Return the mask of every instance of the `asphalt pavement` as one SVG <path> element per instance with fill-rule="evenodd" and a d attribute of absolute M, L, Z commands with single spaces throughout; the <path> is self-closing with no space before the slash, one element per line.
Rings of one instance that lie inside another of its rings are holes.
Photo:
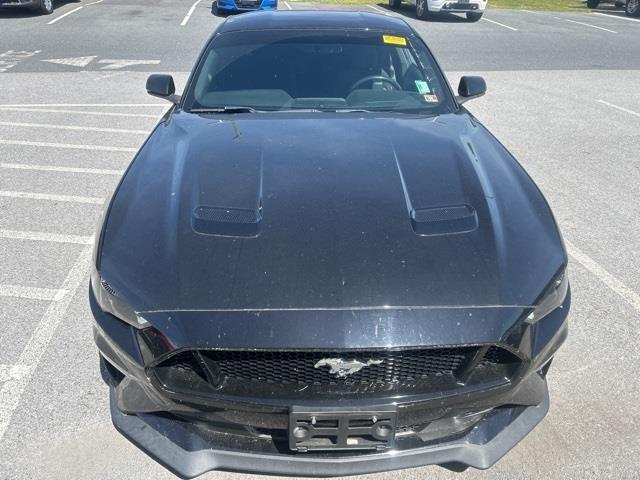
<path fill-rule="evenodd" d="M 173 73 L 180 90 L 201 47 L 221 18 L 212 16 L 208 1 L 182 0 L 101 0 L 61 3 L 50 17 L 0 9 L 0 479 L 166 479 L 175 477 L 121 437 L 110 424 L 106 386 L 100 380 L 87 300 L 87 277 L 92 237 L 102 206 L 127 164 L 169 104 L 145 95 L 144 84 L 149 71 Z M 640 203 L 640 22 L 626 18 L 609 6 L 596 13 L 565 13 L 489 10 L 481 21 L 470 24 L 453 15 L 435 21 L 419 22 L 408 5 L 396 12 L 374 3 L 358 9 L 403 17 L 424 37 L 455 86 L 460 74 L 483 74 L 489 86 L 487 96 L 469 103 L 469 109 L 509 148 L 536 181 L 550 203 L 567 242 L 574 301 L 569 338 L 556 357 L 549 375 L 551 411 L 543 422 L 491 470 L 453 473 L 436 466 L 366 476 L 366 480 L 417 479 L 640 479 L 640 380 L 640 220 L 637 214 Z M 281 0 L 280 9 L 357 8 L 348 6 L 326 6 Z M 202 478 L 237 480 L 240 474 L 213 472 Z"/>

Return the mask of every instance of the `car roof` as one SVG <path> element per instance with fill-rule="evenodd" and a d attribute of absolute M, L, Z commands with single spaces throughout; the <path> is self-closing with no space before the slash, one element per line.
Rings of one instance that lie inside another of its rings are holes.
<path fill-rule="evenodd" d="M 404 20 L 399 18 L 375 13 L 361 12 L 329 11 L 262 11 L 248 13 L 228 18 L 217 32 L 222 33 L 247 30 L 303 29 L 367 29 L 384 31 L 390 33 L 412 34 L 412 30 Z"/>

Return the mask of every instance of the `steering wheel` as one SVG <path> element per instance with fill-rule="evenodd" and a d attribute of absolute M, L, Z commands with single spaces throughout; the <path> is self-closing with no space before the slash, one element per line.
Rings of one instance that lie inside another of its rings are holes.
<path fill-rule="evenodd" d="M 360 79 L 353 84 L 348 92 L 350 93 L 352 92 L 363 84 L 374 81 L 380 81 L 385 82 L 389 84 L 394 87 L 394 89 L 398 90 L 402 90 L 402 88 L 398 82 L 393 78 L 381 75 L 371 75 Z"/>

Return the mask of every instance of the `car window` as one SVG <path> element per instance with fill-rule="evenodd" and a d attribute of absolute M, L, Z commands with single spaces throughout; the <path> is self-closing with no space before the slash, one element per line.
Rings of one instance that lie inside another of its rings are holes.
<path fill-rule="evenodd" d="M 216 36 L 207 49 L 188 89 L 184 105 L 187 110 L 235 106 L 249 107 L 259 110 L 279 110 L 302 109 L 335 110 L 365 109 L 375 111 L 394 111 L 421 112 L 438 114 L 453 111 L 455 105 L 434 60 L 422 42 L 415 37 L 369 31 L 267 30 L 261 31 L 230 32 Z"/>

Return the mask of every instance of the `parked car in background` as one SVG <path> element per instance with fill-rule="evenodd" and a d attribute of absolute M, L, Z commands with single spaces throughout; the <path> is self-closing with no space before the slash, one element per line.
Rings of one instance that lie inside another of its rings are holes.
<path fill-rule="evenodd" d="M 640 0 L 626 0 L 626 2 L 622 0 L 618 0 L 613 2 L 616 7 L 620 8 L 624 8 L 627 16 L 632 17 L 640 17 Z M 591 9 L 597 8 L 600 4 L 604 2 L 608 2 L 608 0 L 587 0 L 587 7 Z"/>
<path fill-rule="evenodd" d="M 29 8 L 37 11 L 43 14 L 51 14 L 53 11 L 53 0 L 0 0 L 0 8 L 7 7 L 20 7 Z"/>
<path fill-rule="evenodd" d="M 416 6 L 416 16 L 420 19 L 428 19 L 432 14 L 445 13 L 465 13 L 467 20 L 474 22 L 480 20 L 483 14 L 487 4 L 487 0 L 407 0 L 409 4 Z M 403 0 L 389 0 L 389 6 L 394 9 L 399 8 Z"/>
<path fill-rule="evenodd" d="M 230 13 L 245 12 L 259 10 L 277 10 L 277 0 L 215 0 L 212 4 L 212 12 L 216 15 L 224 15 Z"/>

